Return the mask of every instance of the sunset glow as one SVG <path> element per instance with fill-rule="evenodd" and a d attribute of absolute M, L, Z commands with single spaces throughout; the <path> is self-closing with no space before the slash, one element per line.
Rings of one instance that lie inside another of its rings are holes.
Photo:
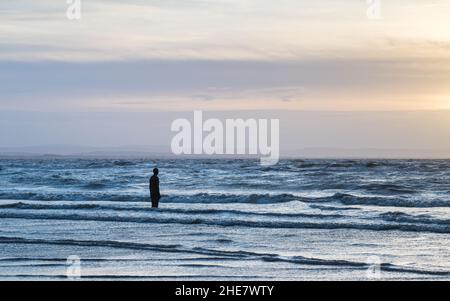
<path fill-rule="evenodd" d="M 424 110 L 449 109 L 449 104 L 444 95 L 450 95 L 450 4 L 446 1 L 391 1 L 382 3 L 379 20 L 368 19 L 366 1 L 316 1 L 305 6 L 306 1 L 190 1 L 188 6 L 181 1 L 121 1 L 87 1 L 83 3 L 81 20 L 69 21 L 65 15 L 65 1 L 7 1 L 1 3 L 0 41 L 0 64 L 10 63 L 7 68 L 20 77 L 22 72 L 39 74 L 49 79 L 43 85 L 50 85 L 57 76 L 64 86 L 70 86 L 70 79 L 62 79 L 54 73 L 41 70 L 36 64 L 61 63 L 56 72 L 66 72 L 80 84 L 75 94 L 68 88 L 63 99 L 48 87 L 42 88 L 46 93 L 32 93 L 33 97 L 44 101 L 37 106 L 28 100 L 32 94 L 14 92 L 14 87 L 0 94 L 0 109 L 23 109 L 24 100 L 29 110 L 43 109 L 43 103 L 48 110 L 153 110 L 167 100 L 167 109 L 201 107 L 205 109 L 222 109 L 233 101 L 237 101 L 236 109 L 361 110 Z M 71 72 L 71 64 L 80 63 L 90 65 L 101 63 L 97 76 L 109 78 L 108 69 L 110 64 L 122 64 L 127 71 L 123 75 L 130 81 L 142 81 L 142 77 L 157 78 L 165 70 L 164 62 L 173 65 L 173 73 L 188 62 L 214 62 L 209 66 L 183 71 L 188 77 L 174 75 L 175 79 L 186 84 L 172 83 L 170 76 L 163 79 L 164 88 L 158 90 L 142 89 L 135 95 L 120 90 L 111 97 L 103 97 L 107 91 L 100 87 L 89 88 L 89 73 L 84 80 Z M 156 62 L 162 62 L 159 68 L 145 68 L 131 69 L 126 66 L 138 62 Z M 244 62 L 244 67 L 235 68 L 213 63 L 228 62 Z M 212 83 L 201 82 L 206 71 L 212 73 Z M 276 73 L 277 79 L 271 80 L 271 65 L 279 69 Z M 7 85 L 18 85 L 7 78 Z M 181 86 L 173 90 L 171 84 Z M 20 68 L 14 68 L 15 64 L 22 64 Z"/>

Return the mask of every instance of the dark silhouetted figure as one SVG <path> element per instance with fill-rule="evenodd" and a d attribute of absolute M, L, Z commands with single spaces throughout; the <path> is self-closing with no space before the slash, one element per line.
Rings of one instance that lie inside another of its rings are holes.
<path fill-rule="evenodd" d="M 158 208 L 159 201 L 160 197 L 159 182 L 158 174 L 159 172 L 158 168 L 154 168 L 153 171 L 153 177 L 152 175 L 149 181 L 149 187 L 151 200 L 152 204 L 152 208 Z"/>

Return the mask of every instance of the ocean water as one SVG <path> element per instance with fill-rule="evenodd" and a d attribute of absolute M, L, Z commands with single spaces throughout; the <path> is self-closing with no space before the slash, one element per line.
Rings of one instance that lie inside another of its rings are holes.
<path fill-rule="evenodd" d="M 389 280 L 412 279 L 450 280 L 450 160 L 282 160 L 277 166 L 261 167 L 256 160 L 172 160 L 55 159 L 0 159 L 0 280 L 22 279 L 63 280 L 74 275 L 74 267 L 80 271 L 81 279 L 238 280 Z M 152 211 L 148 195 L 148 179 L 154 166 L 159 167 L 162 197 L 159 209 Z M 80 258 L 75 263 L 67 258 Z"/>

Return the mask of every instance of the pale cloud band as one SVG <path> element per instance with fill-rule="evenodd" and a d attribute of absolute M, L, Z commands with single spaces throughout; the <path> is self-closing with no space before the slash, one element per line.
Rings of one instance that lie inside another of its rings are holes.
<path fill-rule="evenodd" d="M 369 20 L 366 15 L 367 4 L 364 0 L 335 1 L 327 0 L 313 1 L 291 0 L 272 1 L 266 0 L 251 1 L 243 0 L 189 0 L 141 1 L 83 0 L 82 10 L 83 18 L 77 21 L 68 21 L 65 12 L 68 5 L 66 1 L 42 0 L 17 0 L 0 2 L 1 21 L 0 26 L 0 59 L 80 61 L 162 59 L 296 60 L 308 58 L 357 58 L 428 57 L 449 57 L 450 32 L 445 29 L 450 27 L 450 4 L 446 0 L 430 1 L 383 1 L 383 19 L 379 21 Z"/>
<path fill-rule="evenodd" d="M 258 61 L 203 61 L 188 60 L 182 61 L 141 61 L 94 62 L 76 63 L 50 62 L 0 62 L 0 75 L 3 84 L 0 102 L 0 110 L 83 111 L 161 111 L 207 109 L 211 110 L 264 109 L 350 110 L 391 110 L 444 109 L 449 108 L 449 90 L 450 74 L 446 66 L 435 60 L 417 61 L 359 61 L 355 60 L 285 61 L 276 62 Z"/>

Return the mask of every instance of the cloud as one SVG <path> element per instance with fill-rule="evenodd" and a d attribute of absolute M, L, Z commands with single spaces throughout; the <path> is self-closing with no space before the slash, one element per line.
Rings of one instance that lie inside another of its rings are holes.
<path fill-rule="evenodd" d="M 200 109 L 220 103 L 224 106 L 252 106 L 263 109 L 279 105 L 300 108 L 340 108 L 344 102 L 346 109 L 352 105 L 361 108 L 370 101 L 375 109 L 381 102 L 384 106 L 391 101 L 391 107 L 411 105 L 426 99 L 423 105 L 440 107 L 431 96 L 450 95 L 449 86 L 450 76 L 447 71 L 450 63 L 437 60 L 403 61 L 335 60 L 305 61 L 269 61 L 152 60 L 153 61 L 64 63 L 60 62 L 0 62 L 0 77 L 2 81 L 2 89 L 0 93 L 0 109 L 15 109 L 66 110 L 96 108 L 106 110 L 112 109 L 119 105 L 124 109 L 140 106 L 149 109 L 171 104 L 175 107 L 189 104 Z"/>
<path fill-rule="evenodd" d="M 202 94 L 199 94 L 191 96 L 192 99 L 195 100 L 207 101 L 211 101 L 215 99 L 216 99 L 216 97 L 211 95 Z"/>
<path fill-rule="evenodd" d="M 366 2 L 357 0 L 341 2 L 327 0 L 313 1 L 286 0 L 276 1 L 209 0 L 131 1 L 102 1 L 96 0 L 82 1 L 82 19 L 78 21 L 69 21 L 64 13 L 67 8 L 65 1 L 44 1 L 21 0 L 2 3 L 2 22 L 0 26 L 0 60 L 26 60 L 83 61 L 176 59 L 259 60 L 296 60 L 332 58 L 377 58 L 381 59 L 407 57 L 422 55 L 422 51 L 413 47 L 400 53 L 393 50 L 386 41 L 386 37 L 394 41 L 415 37 L 419 40 L 431 40 L 444 44 L 450 42 L 450 35 L 441 29 L 449 26 L 448 5 L 445 1 L 435 1 L 433 6 L 416 1 L 383 3 L 383 11 L 386 15 L 381 22 L 372 22 L 366 18 Z M 439 55 L 448 58 L 449 54 L 440 51 Z M 414 22 L 418 16 L 424 22 Z M 420 16 L 415 11 L 424 12 Z"/>
<path fill-rule="evenodd" d="M 338 2 L 329 0 L 311 1 L 300 0 L 260 1 L 225 0 L 105 1 L 83 1 L 81 21 L 68 21 L 65 15 L 66 1 L 45 1 L 17 0 L 2 3 L 2 21 L 0 25 L 0 109 L 67 110 L 153 109 L 170 104 L 174 108 L 184 106 L 206 108 L 233 104 L 242 107 L 264 108 L 281 107 L 288 109 L 385 108 L 440 108 L 449 106 L 450 33 L 441 29 L 450 26 L 447 1 L 434 1 L 432 5 L 416 1 L 383 3 L 383 21 L 375 22 L 366 19 L 366 2 L 357 0 Z"/>

